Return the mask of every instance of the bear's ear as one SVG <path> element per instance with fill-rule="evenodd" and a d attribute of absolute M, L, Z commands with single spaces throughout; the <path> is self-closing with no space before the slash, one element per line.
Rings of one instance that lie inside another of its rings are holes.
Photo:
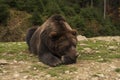
<path fill-rule="evenodd" d="M 58 36 L 56 35 L 58 35 L 57 32 L 50 32 L 49 36 L 52 40 L 56 40 Z"/>
<path fill-rule="evenodd" d="M 74 29 L 70 32 L 75 36 L 77 35 L 77 30 Z"/>

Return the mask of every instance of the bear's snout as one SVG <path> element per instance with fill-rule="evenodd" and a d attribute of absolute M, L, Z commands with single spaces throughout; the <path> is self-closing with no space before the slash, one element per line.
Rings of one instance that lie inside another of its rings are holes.
<path fill-rule="evenodd" d="M 71 64 L 76 63 L 77 56 L 76 58 L 76 56 L 72 57 L 71 57 L 67 55 L 63 56 L 61 58 L 63 64 Z"/>

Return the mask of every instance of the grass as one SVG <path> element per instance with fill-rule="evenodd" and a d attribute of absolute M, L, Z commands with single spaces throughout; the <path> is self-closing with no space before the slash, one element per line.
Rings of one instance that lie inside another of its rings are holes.
<path fill-rule="evenodd" d="M 90 41 L 82 41 L 78 43 L 77 49 L 80 54 L 79 58 L 77 59 L 82 60 L 96 60 L 100 62 L 108 61 L 109 59 L 120 58 L 120 43 L 118 42 L 112 41 L 114 42 L 98 41 L 94 41 L 88 40 Z M 32 58 L 30 57 L 34 58 L 32 59 L 33 61 L 37 59 L 35 59 L 36 57 L 34 56 L 29 56 L 31 55 L 27 53 L 29 53 L 27 49 L 28 48 L 25 42 L 0 42 L 0 59 L 13 60 L 13 59 L 18 60 L 29 60 Z M 90 54 L 85 53 L 84 48 L 90 48 L 93 52 Z M 112 50 L 108 49 L 109 46 L 113 46 L 117 47 L 116 49 Z M 86 44 L 84 45 L 79 45 L 81 44 Z"/>
<path fill-rule="evenodd" d="M 77 48 L 77 49 L 80 54 L 80 55 L 79 59 L 86 60 L 96 60 L 102 62 L 106 61 L 104 62 L 109 61 L 109 59 L 111 59 L 120 58 L 120 43 L 118 42 L 113 41 L 113 42 L 99 41 L 95 41 L 95 42 L 90 40 L 89 41 L 85 41 L 79 42 L 80 43 L 78 44 Z M 85 53 L 84 48 L 89 48 L 93 51 L 91 54 L 87 53 L 89 54 Z M 118 47 L 113 50 L 108 48 L 111 46 L 113 46 Z M 85 44 L 85 45 L 80 46 L 82 45 L 80 45 L 79 44 Z"/>
<path fill-rule="evenodd" d="M 14 61 L 12 60 L 21 61 L 25 61 L 32 62 L 32 65 L 31 63 L 30 68 L 20 72 L 22 73 L 29 74 L 33 76 L 35 76 L 39 74 L 39 71 L 45 73 L 46 75 L 50 75 L 52 77 L 62 77 L 58 80 L 65 80 L 63 79 L 68 80 L 66 79 L 71 80 L 72 80 L 71 76 L 68 77 L 68 75 L 72 75 L 70 73 L 78 72 L 77 71 L 78 67 L 76 66 L 63 65 L 56 67 L 50 67 L 46 65 L 44 65 L 38 64 L 38 58 L 36 56 L 32 55 L 28 52 L 28 48 L 25 42 L 0 42 L 0 59 L 10 60 Z M 93 60 L 99 62 L 106 62 L 111 60 L 112 59 L 120 59 L 120 43 L 118 42 L 112 41 L 114 42 L 98 41 L 94 41 L 96 42 L 89 40 L 88 41 L 84 41 L 78 42 L 77 49 L 80 55 L 78 58 L 78 62 L 80 60 Z M 89 54 L 84 51 L 84 48 L 90 48 L 93 52 Z M 108 50 L 109 46 L 114 46 L 118 48 L 116 48 L 112 50 L 113 49 L 109 49 Z M 116 72 L 120 72 L 120 68 L 116 68 L 115 71 Z M 2 73 L 2 69 L 0 69 L 0 73 Z M 94 75 L 92 76 L 99 76 L 96 74 Z M 63 75 L 64 74 L 66 75 Z"/>
<path fill-rule="evenodd" d="M 120 73 L 120 68 L 116 68 L 115 71 L 116 72 Z"/>
<path fill-rule="evenodd" d="M 0 59 L 13 60 L 17 60 L 18 61 L 23 60 L 23 61 L 27 60 L 31 60 L 34 61 L 35 60 L 35 56 L 30 56 L 32 55 L 30 54 L 29 53 L 27 49 L 28 49 L 28 48 L 25 42 L 0 42 Z M 30 58 L 32 57 L 32 59 Z"/>
<path fill-rule="evenodd" d="M 108 61 L 109 59 L 120 58 L 120 43 L 118 42 L 112 41 L 114 42 L 98 41 L 94 41 L 88 40 L 90 41 L 82 41 L 78 43 L 77 49 L 80 54 L 79 58 L 77 59 L 82 60 L 96 60 L 100 62 Z M 13 60 L 13 59 L 18 60 L 29 60 L 32 58 L 30 57 L 34 58 L 32 59 L 33 61 L 37 59 L 34 59 L 37 57 L 33 56 L 30 56 L 31 55 L 27 53 L 29 53 L 27 49 L 28 48 L 25 42 L 0 42 L 0 59 Z M 85 53 L 84 48 L 90 48 L 93 52 L 90 54 Z M 113 46 L 117 47 L 116 49 L 112 50 L 108 49 L 109 46 Z M 81 44 L 86 44 L 84 45 L 79 45 Z"/>

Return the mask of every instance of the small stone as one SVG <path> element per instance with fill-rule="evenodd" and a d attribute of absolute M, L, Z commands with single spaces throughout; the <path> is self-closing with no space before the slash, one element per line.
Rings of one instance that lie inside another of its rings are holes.
<path fill-rule="evenodd" d="M 19 62 L 15 60 L 12 62 L 17 63 Z"/>
<path fill-rule="evenodd" d="M 101 58 L 101 56 L 97 56 L 100 58 Z M 103 61 L 103 58 L 102 59 Z"/>
<path fill-rule="evenodd" d="M 25 62 L 23 61 L 19 61 L 20 64 L 25 64 Z"/>
<path fill-rule="evenodd" d="M 88 44 L 80 43 L 82 44 L 78 44 L 81 46 L 86 46 Z"/>
<path fill-rule="evenodd" d="M 100 53 L 100 51 L 95 51 L 95 53 Z"/>
<path fill-rule="evenodd" d="M 15 77 L 15 78 L 20 76 L 20 74 L 16 72 L 16 74 L 15 72 L 13 76 Z"/>
<path fill-rule="evenodd" d="M 18 45 L 23 45 L 20 43 L 18 43 Z"/>
<path fill-rule="evenodd" d="M 116 66 L 112 65 L 109 66 L 113 69 L 116 69 Z"/>
<path fill-rule="evenodd" d="M 26 79 L 30 76 L 27 75 L 22 78 Z"/>
<path fill-rule="evenodd" d="M 35 67 L 32 69 L 37 70 L 37 68 Z"/>
<path fill-rule="evenodd" d="M 84 48 L 83 51 L 85 53 L 91 54 L 95 52 L 90 48 Z"/>
<path fill-rule="evenodd" d="M 83 41 L 83 40 L 87 41 L 88 40 L 85 36 L 79 35 L 77 37 L 78 41 Z"/>
<path fill-rule="evenodd" d="M 116 50 L 117 48 L 117 46 L 109 46 L 108 49 L 111 50 Z"/>
<path fill-rule="evenodd" d="M 76 74 L 78 74 L 78 72 L 73 72 Z"/>
<path fill-rule="evenodd" d="M 100 74 L 102 73 L 96 75 L 100 76 L 98 77 L 105 77 L 104 74 Z"/>
<path fill-rule="evenodd" d="M 9 63 L 5 60 L 0 60 L 0 65 L 7 65 Z"/>
<path fill-rule="evenodd" d="M 66 72 L 65 70 L 65 74 L 69 74 L 71 72 L 67 70 Z"/>
<path fill-rule="evenodd" d="M 3 70 L 2 72 L 5 73 L 9 73 L 7 71 Z"/>
<path fill-rule="evenodd" d="M 52 76 L 48 74 L 48 75 L 45 76 L 48 78 L 50 78 Z"/>

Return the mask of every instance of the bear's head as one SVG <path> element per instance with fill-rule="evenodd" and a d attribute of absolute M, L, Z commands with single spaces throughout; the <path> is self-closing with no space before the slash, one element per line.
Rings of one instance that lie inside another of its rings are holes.
<path fill-rule="evenodd" d="M 49 46 L 53 46 L 51 48 L 51 50 L 54 54 L 56 56 L 60 58 L 61 58 L 62 62 L 65 64 L 67 64 L 76 63 L 76 59 L 78 55 L 76 49 L 77 41 L 76 36 L 76 32 L 77 31 L 73 30 L 68 32 L 62 32 L 61 30 L 61 33 L 53 32 L 50 33 L 50 36 L 52 45 Z"/>
<path fill-rule="evenodd" d="M 47 39 L 42 42 L 46 41 L 45 42 L 45 44 L 52 54 L 57 57 L 60 58 L 63 63 L 63 64 L 67 64 L 76 63 L 76 60 L 78 55 L 76 50 L 77 40 L 77 31 L 71 28 L 69 24 L 65 21 L 63 17 L 59 16 L 55 17 L 57 16 L 53 16 L 49 19 L 48 23 L 49 21 L 48 25 L 49 24 L 47 28 L 45 28 L 47 29 L 43 31 L 44 35 L 44 39 Z"/>

